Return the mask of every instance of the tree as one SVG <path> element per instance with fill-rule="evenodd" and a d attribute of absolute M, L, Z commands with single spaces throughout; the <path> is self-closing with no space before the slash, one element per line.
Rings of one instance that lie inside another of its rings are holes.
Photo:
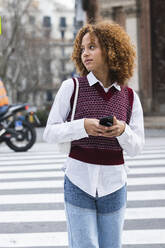
<path fill-rule="evenodd" d="M 21 101 L 28 101 L 30 95 L 32 99 L 35 103 L 35 97 L 33 97 L 38 86 L 44 69 L 42 66 L 43 57 L 45 60 L 45 44 L 41 36 L 42 32 L 41 28 L 40 28 L 35 25 L 29 26 L 29 22 L 30 14 L 32 10 L 33 6 L 33 0 L 4 0 L 3 6 L 4 10 L 5 16 L 3 16 L 3 33 L 0 38 L 1 38 L 0 68 L 0 76 L 4 82 L 7 86 L 10 97 L 13 103 Z M 33 37 L 34 31 L 35 33 L 35 37 Z M 33 90 L 34 94 L 31 94 Z"/>

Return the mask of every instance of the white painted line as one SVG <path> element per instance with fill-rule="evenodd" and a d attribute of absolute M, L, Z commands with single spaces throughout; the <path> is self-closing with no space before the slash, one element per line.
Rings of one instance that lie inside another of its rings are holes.
<path fill-rule="evenodd" d="M 41 164 L 27 165 L 23 166 L 25 165 L 11 166 L 0 166 L 0 179 L 1 177 L 1 172 L 6 171 L 8 172 L 13 171 L 17 172 L 18 171 L 22 171 L 22 172 L 26 170 L 38 170 L 42 169 L 40 170 L 46 169 L 44 170 L 49 169 L 61 169 L 62 165 L 63 165 L 62 163 L 58 164 L 54 163 L 55 164 Z"/>
<path fill-rule="evenodd" d="M 11 248 L 16 247 L 35 247 L 35 246 L 39 247 L 43 247 L 52 246 L 52 248 L 55 246 L 67 246 L 68 244 L 68 239 L 67 232 L 55 232 L 57 233 L 50 232 L 47 233 L 29 233 L 9 234 L 0 234 L 0 247 L 4 247 L 3 248 L 7 247 Z"/>
<path fill-rule="evenodd" d="M 0 162 L 3 161 L 7 160 L 8 161 L 13 160 L 11 161 L 16 160 L 24 160 L 22 161 L 26 160 L 30 160 L 33 159 L 37 161 L 38 158 L 40 161 L 41 157 L 43 159 L 51 159 L 49 158 L 53 159 L 51 158 L 55 159 L 59 158 L 64 159 L 66 158 L 66 156 L 59 154 L 55 154 L 55 153 L 53 154 L 47 154 L 49 155 L 45 154 L 37 155 L 27 154 L 30 156 L 11 156 L 10 154 L 10 158 L 8 155 L 8 157 L 6 156 L 0 157 Z M 38 154 L 37 152 L 36 154 Z"/>
<path fill-rule="evenodd" d="M 165 200 L 165 191 L 163 190 L 152 190 L 148 191 L 135 191 L 129 192 L 128 190 L 128 200 L 130 201 L 147 200 Z"/>
<path fill-rule="evenodd" d="M 162 150 L 162 154 L 157 154 L 153 152 L 150 154 L 143 154 L 136 156 L 133 158 L 132 158 L 125 156 L 126 159 L 130 161 L 130 160 L 134 161 L 132 160 L 136 160 L 140 161 L 138 160 L 149 159 L 157 159 L 164 158 L 165 160 L 165 149 L 163 152 Z"/>
<path fill-rule="evenodd" d="M 126 213 L 125 218 L 129 220 L 132 219 L 150 219 L 161 218 L 165 218 L 165 207 L 152 207 L 154 208 L 150 207 L 152 208 L 128 208 L 126 209 Z"/>
<path fill-rule="evenodd" d="M 12 190 L 21 189 L 30 189 L 37 188 L 35 189 L 44 188 L 63 188 L 64 182 L 63 180 L 59 180 L 55 181 L 55 180 L 53 181 L 31 181 L 25 182 L 27 181 L 23 182 L 12 182 L 0 183 L 0 190 L 5 190 L 14 189 Z"/>
<path fill-rule="evenodd" d="M 47 180 L 43 181 L 42 182 L 38 180 L 34 181 L 22 182 L 8 182 L 0 183 L 0 190 L 5 190 L 14 189 L 12 190 L 20 189 L 24 189 L 43 188 L 62 188 L 63 186 L 64 181 L 63 179 L 61 180 L 53 180 L 55 181 L 49 180 L 51 181 Z M 139 185 L 155 185 L 164 184 L 165 182 L 165 178 L 163 177 L 161 178 L 147 178 L 147 181 L 146 178 L 128 178 L 128 186 Z"/>
<path fill-rule="evenodd" d="M 142 244 L 140 245 L 147 244 L 165 244 L 165 230 L 161 230 L 155 229 L 157 230 L 134 230 L 124 231 L 123 234 L 123 244 L 128 245 L 135 245 Z"/>
<path fill-rule="evenodd" d="M 0 212 L 0 223 L 7 223 L 14 222 L 18 223 L 25 222 L 59 222 L 66 221 L 65 213 L 64 210 L 46 210 L 42 211 L 39 210 L 35 211 L 4 211 Z"/>
<path fill-rule="evenodd" d="M 165 189 L 165 177 L 138 177 L 140 178 L 136 177 L 134 178 L 128 178 L 128 185 L 152 185 L 150 184 L 155 185 L 164 184 L 164 191 Z"/>
<path fill-rule="evenodd" d="M 165 173 L 165 167 L 156 167 L 156 165 L 153 169 L 153 167 L 144 168 L 138 167 L 140 168 L 135 168 L 131 167 L 130 169 L 130 173 L 128 174 L 149 174 L 147 173 L 155 175 L 159 173 Z"/>
<path fill-rule="evenodd" d="M 3 204 L 12 204 L 37 203 L 41 203 L 64 202 L 64 197 L 63 193 L 53 193 L 49 194 L 31 194 L 25 195 L 27 194 L 13 195 L 0 195 L 0 205 Z M 128 192 L 128 201 L 149 200 L 160 200 L 165 199 L 165 192 L 160 190 L 154 191 L 138 191 Z"/>
<path fill-rule="evenodd" d="M 63 171 L 54 171 L 48 172 L 42 171 L 44 172 L 32 172 L 16 173 L 6 173 L 0 174 L 0 179 L 19 179 L 32 178 L 36 178 L 53 177 L 63 177 L 64 175 Z"/>
<path fill-rule="evenodd" d="M 48 164 L 50 162 L 58 163 L 62 163 L 66 160 L 62 158 L 60 159 L 46 159 L 48 160 L 38 159 L 37 161 L 35 160 L 25 160 L 17 161 L 17 159 L 14 160 L 14 159 L 11 161 L 0 161 L 0 165 L 7 165 L 18 164 L 16 165 L 20 164 L 22 165 L 29 164 L 33 164 L 37 163 L 44 164 Z"/>
<path fill-rule="evenodd" d="M 165 165 L 165 159 L 152 159 L 150 160 L 142 160 L 140 161 L 136 160 L 126 161 L 126 165 L 131 166 L 145 166 L 143 165 L 148 166 L 155 165 L 155 167 L 158 165 Z"/>
<path fill-rule="evenodd" d="M 55 233 L 51 232 L 52 233 L 46 232 L 48 233 L 30 233 L 8 234 L 0 234 L 0 246 L 4 248 L 7 247 L 43 247 L 52 246 L 52 248 L 55 246 L 66 246 L 68 245 L 68 241 L 67 232 L 59 232 Z M 124 231 L 123 234 L 123 243 L 124 245 L 153 244 L 164 244 L 165 242 L 165 230 L 160 230 L 156 229 L 158 230 L 134 230 Z"/>
<path fill-rule="evenodd" d="M 50 194 L 31 194 L 25 195 L 27 194 L 13 195 L 0 195 L 0 205 L 9 204 L 18 204 L 41 203 L 63 203 L 64 201 L 64 197 L 63 193 L 57 193 L 59 194 L 52 193 Z"/>
<path fill-rule="evenodd" d="M 65 211 L 63 210 L 39 210 L 35 211 L 4 211 L 0 212 L 0 223 L 8 223 L 13 222 L 17 223 L 26 222 L 62 222 L 66 221 Z M 128 220 L 135 219 L 133 220 L 146 219 L 165 218 L 165 208 L 163 207 L 156 207 L 154 208 L 127 208 L 126 211 L 125 219 Z"/>

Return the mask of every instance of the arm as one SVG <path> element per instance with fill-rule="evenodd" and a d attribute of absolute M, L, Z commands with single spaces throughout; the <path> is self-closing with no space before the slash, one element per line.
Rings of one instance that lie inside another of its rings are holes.
<path fill-rule="evenodd" d="M 73 93 L 74 88 L 74 84 L 72 79 L 67 79 L 69 80 L 64 81 L 61 86 L 56 96 L 49 115 L 46 127 L 44 131 L 43 138 L 46 141 L 50 143 L 59 143 L 68 142 L 73 140 L 77 140 L 88 136 L 84 128 L 84 119 L 76 120 L 71 121 L 73 122 L 65 122 L 70 111 L 70 99 Z"/>
<path fill-rule="evenodd" d="M 130 156 L 135 156 L 142 151 L 144 144 L 144 130 L 143 113 L 141 105 L 139 98 L 135 92 L 134 93 L 134 100 L 133 104 L 132 113 L 129 125 L 128 125 L 124 122 L 116 119 L 116 117 L 114 117 L 113 126 L 109 127 L 106 127 L 106 131 L 105 132 L 101 134 L 101 136 L 108 137 L 110 138 L 115 137 L 117 138 L 120 145 L 126 153 Z"/>
<path fill-rule="evenodd" d="M 117 138 L 119 143 L 123 149 L 128 155 L 129 156 L 135 156 L 141 152 L 144 146 L 145 141 L 144 140 L 144 129 L 143 112 L 142 107 L 138 96 L 134 91 L 134 101 L 133 106 L 132 113 L 129 125 L 127 125 L 126 123 L 124 132 L 119 136 Z"/>

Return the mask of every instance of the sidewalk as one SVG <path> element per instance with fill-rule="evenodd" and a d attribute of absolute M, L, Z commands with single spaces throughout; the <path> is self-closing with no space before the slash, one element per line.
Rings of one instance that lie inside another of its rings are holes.
<path fill-rule="evenodd" d="M 154 123 L 153 121 L 153 117 L 145 117 L 145 137 L 148 138 L 165 138 L 165 117 L 161 117 L 157 118 L 154 117 Z M 43 127 L 35 129 L 37 130 L 37 142 L 44 142 L 42 137 L 43 135 L 44 127 Z"/>
<path fill-rule="evenodd" d="M 165 116 L 146 116 L 148 117 L 144 117 L 144 125 L 146 129 L 160 129 L 164 130 L 163 129 L 165 130 Z"/>

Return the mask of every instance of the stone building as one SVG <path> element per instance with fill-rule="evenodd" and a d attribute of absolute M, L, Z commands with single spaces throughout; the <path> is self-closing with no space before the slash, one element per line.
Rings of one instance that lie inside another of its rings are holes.
<path fill-rule="evenodd" d="M 165 74 L 165 27 L 164 23 L 165 15 L 164 16 L 165 9 L 165 5 L 164 0 L 99 0 L 101 15 L 105 18 L 114 20 L 123 26 L 131 37 L 137 49 L 137 68 L 135 72 L 134 78 L 130 79 L 130 83 L 140 96 L 144 111 L 145 115 L 165 115 L 165 80 L 164 82 Z"/>
<path fill-rule="evenodd" d="M 6 84 L 9 85 L 8 90 L 11 103 L 14 103 L 23 101 L 27 101 L 39 108 L 51 103 L 62 81 L 74 74 L 74 67 L 70 59 L 73 44 L 74 34 L 74 5 L 70 6 L 63 1 L 53 0 L 49 1 L 41 0 L 29 0 L 28 8 L 20 20 L 19 26 L 20 32 L 16 35 L 15 39 L 19 39 L 18 42 L 12 42 L 11 47 L 14 51 L 8 63 L 8 74 L 4 79 Z M 15 11 L 20 11 L 19 1 L 12 0 L 10 1 L 0 0 L 0 13 L 5 21 L 3 24 L 6 33 L 6 43 L 10 43 L 9 39 L 11 36 L 13 26 L 11 25 L 18 20 L 13 18 Z M 15 74 L 18 68 L 19 77 L 14 82 L 14 78 L 16 78 Z M 13 82 L 9 82 L 7 78 L 12 78 Z M 28 0 L 20 3 L 28 3 Z M 20 59 L 20 53 L 22 53 L 22 57 Z M 22 44 L 19 42 L 22 38 Z M 4 38 L 4 34 L 0 37 Z M 21 59 L 21 65 L 18 66 L 20 62 Z M 2 53 L 2 58 L 4 57 Z"/>
<path fill-rule="evenodd" d="M 33 0 L 33 4 L 31 7 L 31 14 L 29 19 L 34 25 L 35 29 L 33 29 L 33 25 L 31 25 L 31 34 L 35 42 L 35 35 L 36 37 L 36 42 L 43 44 L 43 49 L 44 57 L 41 69 L 43 71 L 42 76 L 40 79 L 40 84 L 37 88 L 37 102 L 34 103 L 40 107 L 41 103 L 44 105 L 51 103 L 59 88 L 63 80 L 68 79 L 66 78 L 71 77 L 74 72 L 74 67 L 70 59 L 72 48 L 74 36 L 74 7 L 67 7 L 65 3 L 54 0 L 47 2 L 43 0 Z M 38 31 L 36 36 L 36 24 L 38 27 Z"/>

